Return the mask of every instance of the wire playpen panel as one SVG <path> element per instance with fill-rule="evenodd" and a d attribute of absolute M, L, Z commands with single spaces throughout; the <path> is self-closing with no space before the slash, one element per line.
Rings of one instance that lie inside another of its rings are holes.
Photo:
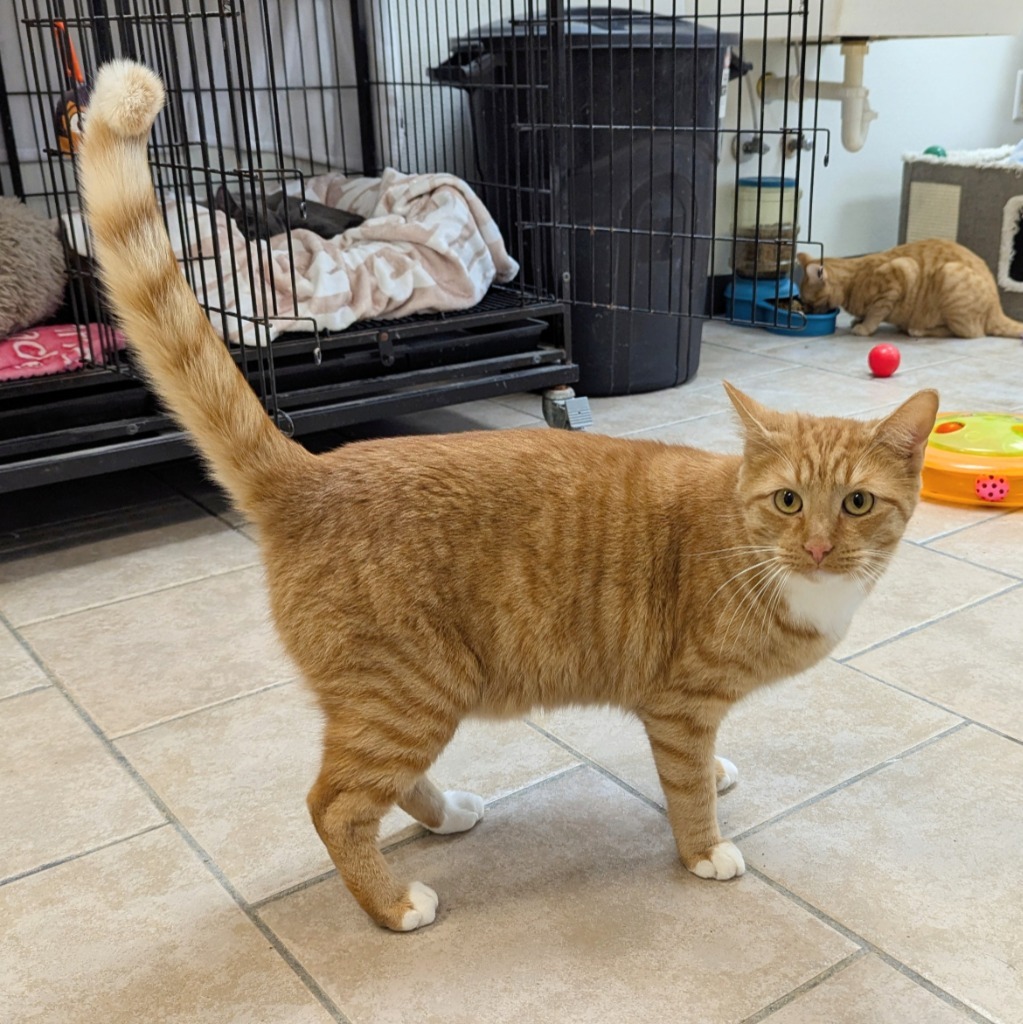
<path fill-rule="evenodd" d="M 154 181 L 183 273 L 270 413 L 288 430 L 306 431 L 400 409 L 377 398 L 387 391 L 431 404 L 575 380 L 581 363 L 584 393 L 622 393 L 680 384 L 698 367 L 701 321 L 717 312 L 711 282 L 790 278 L 796 243 L 811 239 L 813 177 L 822 146 L 812 85 L 818 31 L 801 0 L 702 0 L 574 4 L 556 0 L 15 0 L 2 19 L 5 80 L 0 86 L 6 160 L 0 184 L 62 224 L 69 267 L 66 318 L 81 326 L 81 363 L 105 375 L 136 379 L 130 354 L 114 329 L 93 267 L 76 187 L 74 135 L 88 115 L 88 87 L 101 63 L 120 56 L 140 60 L 161 74 L 167 89 L 167 106 L 154 128 L 150 153 Z M 318 227 L 324 188 L 384 175 L 454 175 L 482 200 L 518 268 L 466 299 L 412 315 L 391 311 L 353 322 L 314 312 L 306 299 L 321 250 L 305 241 L 309 231 L 350 239 L 343 212 Z M 772 108 L 779 127 L 767 128 L 765 93 L 746 76 L 753 65 L 810 83 Z M 136 394 L 121 415 L 146 437 L 171 428 L 151 399 Z M 58 385 L 22 381 L 15 403 L 29 404 Z M 117 425 L 92 423 L 89 445 L 119 437 Z M 779 175 L 764 157 L 771 146 L 783 157 Z M 778 306 L 773 319 L 783 327 L 791 315 Z M 738 303 L 728 316 L 753 322 Z M 0 380 L 0 405 L 15 392 Z M 0 437 L 0 468 L 8 457 Z"/>

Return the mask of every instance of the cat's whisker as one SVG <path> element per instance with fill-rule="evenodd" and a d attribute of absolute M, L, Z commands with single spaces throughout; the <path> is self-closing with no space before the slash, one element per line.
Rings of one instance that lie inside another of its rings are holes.
<path fill-rule="evenodd" d="M 768 622 L 766 615 L 767 610 L 782 592 L 782 588 L 775 585 L 778 580 L 787 570 L 784 565 L 777 565 L 760 584 L 739 629 L 741 635 L 744 631 L 750 614 L 759 607 L 761 611 L 761 616 L 753 622 L 759 622 L 758 634 L 763 632 Z M 765 597 L 774 586 L 774 592 Z"/>
<path fill-rule="evenodd" d="M 763 610 L 760 620 L 760 627 L 758 633 L 759 637 L 768 638 L 770 626 L 777 608 L 785 592 L 783 585 L 789 571 L 785 566 L 781 566 L 776 569 L 775 574 L 768 582 L 773 585 L 777 581 L 773 593 L 762 605 Z"/>
<path fill-rule="evenodd" d="M 771 558 L 757 562 L 740 570 L 724 581 L 711 595 L 707 602 L 709 605 L 717 595 L 719 593 L 732 582 L 744 575 L 755 570 L 774 563 L 780 560 L 780 556 L 776 555 Z"/>
<path fill-rule="evenodd" d="M 781 557 L 776 556 L 753 567 L 760 570 L 755 576 L 743 581 L 739 600 L 720 635 L 719 644 L 719 649 L 724 651 L 724 646 L 734 621 L 744 607 L 755 607 L 761 583 L 780 568 L 784 568 Z"/>
<path fill-rule="evenodd" d="M 735 602 L 732 612 L 721 633 L 722 642 L 726 639 L 736 618 L 751 601 L 755 601 L 756 590 L 760 582 L 771 573 L 774 567 L 773 563 L 758 566 L 758 572 L 746 580 L 742 581 L 742 585 L 737 592 L 729 595 L 727 603 Z"/>

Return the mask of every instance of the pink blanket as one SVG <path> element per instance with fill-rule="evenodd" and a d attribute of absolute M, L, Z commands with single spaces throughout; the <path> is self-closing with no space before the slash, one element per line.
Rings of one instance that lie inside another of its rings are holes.
<path fill-rule="evenodd" d="M 119 332 L 94 324 L 79 326 L 72 324 L 38 326 L 0 340 L 0 382 L 77 370 L 88 364 L 102 365 L 104 361 L 104 349 L 113 346 L 119 349 L 124 348 L 124 336 Z"/>

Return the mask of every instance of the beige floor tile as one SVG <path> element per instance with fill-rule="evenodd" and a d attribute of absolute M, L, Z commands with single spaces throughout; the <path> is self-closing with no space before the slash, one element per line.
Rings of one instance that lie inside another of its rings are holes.
<path fill-rule="evenodd" d="M 261 915 L 355 1024 L 443 1021 L 447 1024 L 492 1024 L 529 1021 L 586 1022 L 626 1019 L 632 1024 L 669 1020 L 682 1024 L 735 1023 L 849 954 L 853 944 L 749 875 L 729 884 L 708 883 L 683 873 L 664 817 L 597 774 L 583 768 L 499 803 L 485 821 L 461 837 L 427 837 L 394 851 L 389 858 L 402 875 L 435 885 L 442 900 L 437 923 L 411 936 L 394 936 L 374 927 L 335 878 L 266 905 Z"/>
<path fill-rule="evenodd" d="M 727 411 L 731 407 L 722 388 L 697 389 L 687 384 L 678 387 L 635 395 L 590 398 L 590 404 L 594 422 L 591 432 L 613 435 L 620 435 Z"/>
<path fill-rule="evenodd" d="M 54 542 L 44 527 L 38 530 L 40 545 L 23 549 L 17 556 L 6 559 L 0 569 L 0 608 L 15 625 L 62 615 L 213 574 L 257 563 L 259 549 L 250 541 L 185 499 L 176 499 L 157 506 L 146 506 L 102 520 L 90 520 L 87 526 L 99 528 L 64 535 Z"/>
<path fill-rule="evenodd" d="M 917 542 L 926 542 L 964 528 L 974 526 L 1005 514 L 1003 510 L 989 508 L 948 504 L 926 500 L 920 500 L 907 527 L 905 538 Z"/>
<path fill-rule="evenodd" d="M 1023 576 L 1023 513 L 1017 513 L 1000 516 L 931 543 L 930 548 L 963 558 L 975 564 L 986 566 L 1019 576 Z"/>
<path fill-rule="evenodd" d="M 298 683 L 267 690 L 121 738 L 116 744 L 247 901 L 254 901 L 331 869 L 331 863 L 310 821 L 304 798 L 318 772 L 323 722 L 310 694 Z"/>
<path fill-rule="evenodd" d="M 319 770 L 322 720 L 310 694 L 298 683 L 255 694 L 121 739 L 117 744 L 248 901 L 254 902 L 332 869 L 331 862 L 311 824 L 304 799 Z M 502 724 L 466 723 L 430 774 L 444 788 L 471 789 L 489 800 L 577 763 L 574 758 L 521 722 Z M 412 819 L 396 808 L 386 819 L 380 837 L 384 844 L 418 831 Z"/>
<path fill-rule="evenodd" d="M 722 381 L 727 380 L 741 387 L 755 379 L 787 369 L 787 364 L 769 356 L 751 353 L 738 357 L 734 350 L 711 343 L 706 341 L 701 347 L 699 368 L 697 374 L 686 386 L 700 388 L 712 388 L 720 390 Z"/>
<path fill-rule="evenodd" d="M 801 341 L 796 337 L 778 334 L 747 324 L 733 324 L 723 320 L 704 322 L 702 338 L 704 343 L 727 347 L 745 353 L 768 354 L 776 357 L 782 350 Z"/>
<path fill-rule="evenodd" d="M 108 734 L 117 735 L 293 677 L 296 671 L 281 649 L 270 621 L 261 570 L 254 568 L 226 573 L 115 604 L 24 627 L 23 634 L 50 668 L 56 672 Z"/>
<path fill-rule="evenodd" d="M 332 1019 L 178 837 L 167 827 L 0 888 L 6 954 L 0 961 L 0 1018 L 7 1024 L 136 1024 L 155 1021 L 196 1024 L 327 1024 Z"/>
<path fill-rule="evenodd" d="M 771 357 L 867 379 L 871 376 L 868 364 L 868 354 L 875 345 L 888 342 L 896 345 L 900 353 L 900 364 L 893 379 L 897 380 L 909 372 L 922 371 L 937 364 L 965 358 L 984 359 L 993 355 L 1012 354 L 1019 346 L 1018 340 L 993 338 L 977 339 L 913 339 L 897 333 L 883 332 L 872 338 L 861 338 L 845 331 L 832 336 L 808 339 L 773 351 Z"/>
<path fill-rule="evenodd" d="M 1023 385 L 1021 381 L 1019 343 L 1016 339 L 1013 351 L 1005 355 L 986 355 L 955 360 L 898 375 L 900 384 L 908 388 L 935 387 L 940 391 L 942 412 L 959 412 L 976 410 L 987 411 L 1015 411 L 1023 408 Z"/>
<path fill-rule="evenodd" d="M 689 445 L 707 450 L 734 454 L 741 453 L 743 443 L 741 429 L 734 413 L 729 411 L 713 414 L 695 419 L 657 427 L 632 433 L 626 436 L 640 440 L 658 440 L 670 444 Z"/>
<path fill-rule="evenodd" d="M 21 692 L 49 683 L 46 675 L 32 659 L 15 637 L 5 626 L 0 625 L 0 699 Z"/>
<path fill-rule="evenodd" d="M 0 710 L 0 777 L 5 780 L 0 790 L 0 877 L 9 877 L 87 850 L 162 822 L 163 818 L 128 773 L 118 763 L 58 691 L 51 687 L 7 699 Z"/>
<path fill-rule="evenodd" d="M 963 607 L 1013 585 L 1011 578 L 960 561 L 905 541 L 900 546 L 888 570 L 853 618 L 848 634 L 833 653 L 836 658 L 846 658 L 871 646 L 955 609 Z"/>
<path fill-rule="evenodd" d="M 1020 683 L 1020 623 L 1023 619 L 1023 589 L 1018 588 L 855 658 L 849 664 L 886 681 L 944 705 L 956 712 L 1023 740 L 1023 690 Z"/>
<path fill-rule="evenodd" d="M 997 1021 L 1023 1021 L 1023 910 L 1018 877 L 1019 823 L 1023 818 L 1023 789 L 1009 781 L 1023 778 L 1023 747 L 971 725 L 766 828 L 744 843 L 748 862 L 960 1000 Z"/>
<path fill-rule="evenodd" d="M 965 1024 L 972 1019 L 871 954 L 856 961 L 766 1018 L 763 1024 Z"/>
<path fill-rule="evenodd" d="M 758 378 L 744 389 L 756 400 L 769 407 L 781 411 L 798 411 L 818 415 L 847 416 L 895 402 L 899 402 L 911 395 L 915 389 L 905 386 L 900 379 L 873 379 L 866 375 L 861 380 L 809 367 L 794 366 L 789 369 Z"/>
<path fill-rule="evenodd" d="M 960 719 L 863 676 L 854 670 L 829 661 L 793 680 L 760 691 L 735 707 L 722 725 L 717 749 L 739 767 L 739 784 L 719 799 L 718 809 L 723 835 L 736 835 L 956 724 Z M 637 720 L 612 711 L 572 709 L 538 717 L 538 724 L 663 806 L 664 799 L 644 731 Z"/>

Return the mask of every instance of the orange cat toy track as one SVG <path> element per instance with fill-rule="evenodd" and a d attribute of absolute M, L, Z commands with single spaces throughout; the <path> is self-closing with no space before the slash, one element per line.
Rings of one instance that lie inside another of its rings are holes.
<path fill-rule="evenodd" d="M 976 505 L 998 504 L 1008 507 L 1023 507 L 1023 415 L 996 413 L 950 413 L 940 415 L 930 436 L 925 455 L 921 495 L 926 499 Z"/>

